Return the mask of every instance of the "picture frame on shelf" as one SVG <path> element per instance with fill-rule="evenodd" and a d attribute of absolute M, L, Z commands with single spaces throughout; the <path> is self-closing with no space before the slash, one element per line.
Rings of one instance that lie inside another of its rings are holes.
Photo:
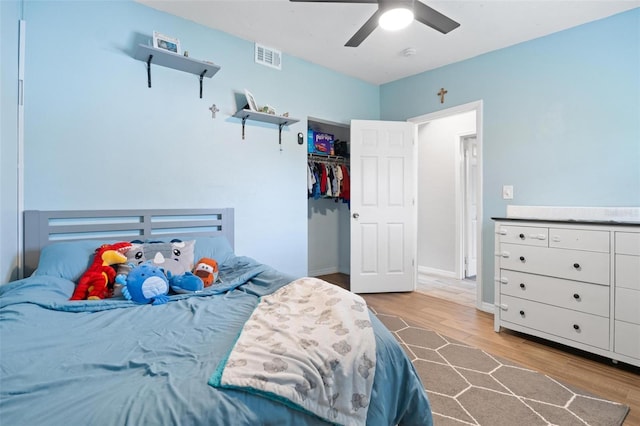
<path fill-rule="evenodd" d="M 245 90 L 245 94 L 248 108 L 253 111 L 258 111 L 258 107 L 255 99 L 253 95 L 246 89 Z"/>
<path fill-rule="evenodd" d="M 153 35 L 153 47 L 171 52 L 177 54 L 182 54 L 181 45 L 180 40 L 176 38 L 170 37 L 154 30 Z"/>

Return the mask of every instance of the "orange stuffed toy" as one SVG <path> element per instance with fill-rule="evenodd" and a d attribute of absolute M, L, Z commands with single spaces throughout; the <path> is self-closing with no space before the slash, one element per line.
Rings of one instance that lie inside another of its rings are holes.
<path fill-rule="evenodd" d="M 210 286 L 217 280 L 219 271 L 217 261 L 213 259 L 207 258 L 202 258 L 196 263 L 193 274 L 202 279 L 205 288 Z"/>
<path fill-rule="evenodd" d="M 117 273 L 111 265 L 127 262 L 127 258 L 124 254 L 132 245 L 126 242 L 120 242 L 115 244 L 105 244 L 96 249 L 93 262 L 81 277 L 70 299 L 71 300 L 95 300 L 107 298 L 113 296 L 113 284 Z"/>

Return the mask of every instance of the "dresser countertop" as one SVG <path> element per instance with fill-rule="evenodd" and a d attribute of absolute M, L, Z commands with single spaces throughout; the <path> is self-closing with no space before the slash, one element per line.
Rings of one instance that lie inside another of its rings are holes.
<path fill-rule="evenodd" d="M 498 217 L 491 217 L 492 220 L 508 221 L 519 222 L 529 222 L 548 223 L 565 224 L 588 225 L 622 226 L 640 226 L 640 222 L 628 221 L 618 221 L 612 220 L 608 221 L 604 220 L 560 220 L 548 219 L 526 218 Z"/>

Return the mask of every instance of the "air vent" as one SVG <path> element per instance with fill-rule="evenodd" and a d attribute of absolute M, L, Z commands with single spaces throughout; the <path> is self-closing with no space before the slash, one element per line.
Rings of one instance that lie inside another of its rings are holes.
<path fill-rule="evenodd" d="M 256 43 L 255 46 L 255 62 L 263 65 L 278 69 L 279 71 L 281 68 L 281 52 L 272 48 L 267 47 Z"/>

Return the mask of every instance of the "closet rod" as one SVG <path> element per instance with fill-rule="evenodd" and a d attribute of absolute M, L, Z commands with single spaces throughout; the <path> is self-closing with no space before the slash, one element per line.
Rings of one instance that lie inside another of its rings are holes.
<path fill-rule="evenodd" d="M 331 156 L 312 154 L 308 154 L 308 160 L 311 161 L 316 162 L 335 163 L 344 164 L 348 164 L 349 160 L 349 159 L 344 157 L 338 156 Z"/>

